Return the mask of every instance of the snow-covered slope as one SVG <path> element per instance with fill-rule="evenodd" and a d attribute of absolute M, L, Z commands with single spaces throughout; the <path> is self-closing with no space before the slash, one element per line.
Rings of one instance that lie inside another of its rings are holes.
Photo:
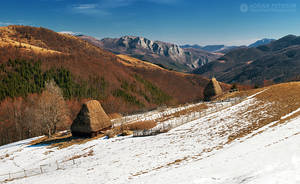
<path fill-rule="evenodd" d="M 239 138 L 231 139 L 232 135 L 236 135 L 261 119 L 270 116 L 266 109 L 272 107 L 273 103 L 262 103 L 259 97 L 260 93 L 256 93 L 237 104 L 216 112 L 208 113 L 202 117 L 171 130 L 167 133 L 146 137 L 134 137 L 130 136 L 108 139 L 100 138 L 83 144 L 73 145 L 63 149 L 51 148 L 46 145 L 34 146 L 28 146 L 28 140 L 0 147 L 0 180 L 8 177 L 4 174 L 31 169 L 36 175 L 13 180 L 8 183 L 43 183 L 47 184 L 60 183 L 158 183 L 189 183 L 202 184 L 221 183 L 225 184 L 254 183 L 300 183 L 300 118 L 295 118 L 289 121 L 277 125 L 279 120 L 270 123 L 258 129 L 251 131 L 246 135 Z M 284 115 L 283 119 L 296 115 L 299 110 Z M 44 173 L 40 174 L 40 164 Z M 209 108 L 214 108 L 212 104 Z M 228 102 L 220 102 L 219 104 Z"/>

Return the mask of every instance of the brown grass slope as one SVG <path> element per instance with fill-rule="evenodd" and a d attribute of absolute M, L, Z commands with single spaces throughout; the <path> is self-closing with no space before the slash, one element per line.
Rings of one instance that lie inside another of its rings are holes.
<path fill-rule="evenodd" d="M 300 116 L 300 112 L 295 111 L 300 107 L 300 82 L 290 82 L 288 83 L 283 83 L 270 86 L 264 88 L 256 89 L 245 91 L 232 93 L 225 95 L 222 99 L 237 97 L 243 97 L 259 93 L 255 96 L 256 102 L 252 104 L 247 108 L 241 109 L 235 118 L 240 121 L 233 122 L 230 127 L 227 127 L 228 131 L 233 130 L 238 130 L 228 136 L 228 143 L 234 140 L 248 135 L 254 131 L 259 129 L 272 123 L 272 127 L 279 125 L 283 123 L 288 123 L 288 121 L 298 116 Z M 255 135 L 260 133 L 265 130 L 261 130 L 254 134 Z M 294 112 L 294 113 L 289 115 L 288 114 Z M 248 122 L 246 124 L 243 122 Z"/>
<path fill-rule="evenodd" d="M 143 109 L 148 109 L 153 108 L 161 104 L 151 99 L 153 94 L 149 93 L 149 88 L 157 87 L 163 93 L 170 97 L 163 103 L 170 104 L 186 103 L 203 99 L 203 88 L 208 83 L 207 79 L 196 75 L 186 74 L 166 70 L 155 65 L 148 65 L 138 60 L 137 63 L 143 67 L 136 66 L 135 64 L 128 65 L 125 61 L 129 58 L 119 57 L 111 53 L 103 50 L 85 41 L 70 35 L 57 33 L 48 29 L 25 26 L 9 26 L 7 27 L 0 27 L 0 63 L 5 62 L 9 59 L 25 59 L 42 60 L 42 69 L 48 69 L 52 67 L 62 67 L 67 69 L 79 80 L 87 80 L 91 77 L 103 77 L 109 84 L 105 92 L 105 98 L 100 100 L 104 108 L 108 113 L 115 112 L 133 112 L 141 109 L 141 106 L 126 102 L 123 98 L 114 96 L 113 92 L 119 89 L 122 89 L 122 85 L 127 84 L 132 88 L 126 89 L 128 94 L 136 98 L 142 104 Z M 139 76 L 139 81 L 136 76 Z"/>

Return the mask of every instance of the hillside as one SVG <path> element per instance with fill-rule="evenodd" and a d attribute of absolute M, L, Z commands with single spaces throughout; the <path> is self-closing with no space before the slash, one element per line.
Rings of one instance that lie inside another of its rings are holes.
<path fill-rule="evenodd" d="M 275 39 L 264 38 L 260 40 L 257 40 L 257 41 L 253 43 L 248 45 L 248 47 L 252 48 L 250 47 L 256 47 L 268 44 L 272 42 L 273 41 L 275 41 Z"/>
<path fill-rule="evenodd" d="M 295 82 L 270 86 L 265 88 L 229 94 L 222 97 L 223 101 L 206 103 L 204 109 L 202 103 L 193 104 L 179 108 L 168 108 L 128 117 L 123 119 L 132 120 L 153 119 L 158 121 L 158 126 L 162 124 L 180 124 L 169 131 L 155 136 L 141 137 L 124 136 L 109 139 L 103 138 L 96 138 L 64 148 L 60 148 L 50 142 L 35 144 L 39 138 L 18 142 L 0 147 L 0 162 L 3 166 L 0 170 L 0 180 L 4 180 L 8 183 L 75 183 L 83 181 L 87 183 L 201 183 L 223 184 L 230 183 L 236 184 L 245 183 L 263 184 L 268 183 L 297 183 L 299 179 L 299 166 L 300 154 L 298 146 L 300 142 L 299 126 L 300 106 L 300 82 Z M 185 113 L 179 116 L 175 114 L 181 111 Z M 69 139 L 62 139 L 61 144 Z"/>
<path fill-rule="evenodd" d="M 167 70 L 156 65 L 126 56 L 121 57 L 101 49 L 89 43 L 69 34 L 62 34 L 43 28 L 38 28 L 26 26 L 9 26 L 0 28 L 1 37 L 0 42 L 0 130 L 1 133 L 0 140 L 0 145 L 30 137 L 40 135 L 39 131 L 33 131 L 28 128 L 33 122 L 23 115 L 27 113 L 28 117 L 33 117 L 26 111 L 37 101 L 37 97 L 41 95 L 45 88 L 45 83 L 53 79 L 61 89 L 67 105 L 67 110 L 70 116 L 68 121 L 59 127 L 60 130 L 68 129 L 70 124 L 77 114 L 83 102 L 89 99 L 98 99 L 107 113 L 119 113 L 124 114 L 140 112 L 166 105 L 170 106 L 203 100 L 203 90 L 209 80 L 198 75 L 188 74 Z M 26 133 L 22 132 L 20 126 L 27 126 Z M 224 90 L 229 89 L 230 85 L 222 84 Z M 15 111 L 19 113 L 11 113 Z"/>
<path fill-rule="evenodd" d="M 129 55 L 136 58 L 156 64 L 158 64 L 166 68 L 178 71 L 188 72 L 211 61 L 216 59 L 221 56 L 203 50 L 187 49 L 181 49 L 178 45 L 170 43 L 159 41 L 153 41 L 143 37 L 131 36 L 124 36 L 120 38 L 105 38 L 101 40 L 98 40 L 92 37 L 83 35 L 78 35 L 78 37 L 91 43 L 99 47 L 114 53 L 118 54 L 122 54 Z"/>
<path fill-rule="evenodd" d="M 105 85 L 101 95 L 104 99 L 101 99 L 105 109 L 110 112 L 116 111 L 123 112 L 128 112 L 144 108 L 152 108 L 158 105 L 165 104 L 173 104 L 184 103 L 202 99 L 202 91 L 208 80 L 196 75 L 178 75 L 177 72 L 168 71 L 159 67 L 149 68 L 141 68 L 129 67 L 116 56 L 74 36 L 66 34 L 60 34 L 44 28 L 39 28 L 24 26 L 9 26 L 0 28 L 1 38 L 1 52 L 0 59 L 1 63 L 5 63 L 10 59 L 41 61 L 41 69 L 45 72 L 53 67 L 58 69 L 63 68 L 71 72 L 72 80 L 76 83 L 81 84 L 85 83 L 88 87 L 97 86 L 101 87 L 97 81 L 101 80 Z M 151 85 L 154 91 L 150 92 L 147 90 Z M 94 96 L 84 96 L 81 98 L 91 98 Z M 116 95 L 116 91 L 123 93 Z M 134 99 L 134 102 L 127 100 Z M 181 93 L 185 90 L 185 94 Z M 69 96 L 72 98 L 77 96 Z M 115 107 L 111 107 L 113 103 Z"/>
<path fill-rule="evenodd" d="M 234 50 L 221 57 L 215 61 L 209 63 L 195 70 L 194 73 L 200 74 L 204 76 L 210 76 L 214 75 L 218 80 L 229 83 L 237 82 L 247 84 L 255 84 L 262 85 L 264 81 L 268 81 L 276 83 L 288 81 L 295 79 L 299 77 L 300 58 L 299 57 L 300 49 L 299 42 L 300 38 L 293 35 L 289 35 L 265 45 L 249 48 L 243 48 Z"/>

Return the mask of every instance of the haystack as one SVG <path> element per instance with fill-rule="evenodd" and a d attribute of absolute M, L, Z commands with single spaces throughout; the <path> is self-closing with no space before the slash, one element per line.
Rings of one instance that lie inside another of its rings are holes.
<path fill-rule="evenodd" d="M 213 77 L 210 81 L 206 86 L 204 90 L 204 100 L 207 101 L 211 100 L 212 99 L 217 96 L 222 94 L 222 89 L 219 83 L 216 79 L 216 78 Z"/>
<path fill-rule="evenodd" d="M 96 100 L 92 100 L 83 104 L 81 109 L 76 118 L 73 122 L 71 126 L 71 131 L 73 136 L 86 137 L 93 137 L 97 135 L 101 130 L 109 129 L 112 125 L 110 119 L 104 111 L 100 103 Z"/>

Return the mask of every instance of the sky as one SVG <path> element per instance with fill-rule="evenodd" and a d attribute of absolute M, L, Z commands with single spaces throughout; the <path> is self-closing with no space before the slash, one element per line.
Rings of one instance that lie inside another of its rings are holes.
<path fill-rule="evenodd" d="M 2 0 L 0 8 L 0 26 L 4 26 L 12 24 L 17 24 L 48 28 L 58 32 L 68 32 L 93 36 L 99 39 L 107 37 L 120 37 L 125 35 L 142 36 L 152 40 L 158 40 L 180 44 L 190 44 L 209 45 L 214 44 L 237 45 L 247 45 L 259 39 L 266 38 L 273 38 L 277 39 L 286 35 L 291 34 L 300 35 L 300 2 L 296 0 Z"/>

